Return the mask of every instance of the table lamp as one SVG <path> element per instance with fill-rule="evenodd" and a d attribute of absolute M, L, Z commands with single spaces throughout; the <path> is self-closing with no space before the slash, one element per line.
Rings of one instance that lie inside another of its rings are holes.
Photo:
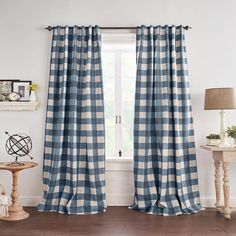
<path fill-rule="evenodd" d="M 205 90 L 205 95 L 204 110 L 221 110 L 220 114 L 221 118 L 221 122 L 220 135 L 221 140 L 219 146 L 220 147 L 230 147 L 226 140 L 226 134 L 224 124 L 224 110 L 229 109 L 236 109 L 236 89 L 232 88 L 211 88 Z"/>

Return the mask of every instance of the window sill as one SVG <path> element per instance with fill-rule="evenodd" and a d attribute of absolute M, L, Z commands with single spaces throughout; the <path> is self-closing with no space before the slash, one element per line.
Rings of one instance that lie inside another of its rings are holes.
<path fill-rule="evenodd" d="M 133 162 L 133 157 L 129 156 L 130 157 L 119 157 L 113 156 L 109 156 L 107 157 L 106 158 L 106 162 Z"/>

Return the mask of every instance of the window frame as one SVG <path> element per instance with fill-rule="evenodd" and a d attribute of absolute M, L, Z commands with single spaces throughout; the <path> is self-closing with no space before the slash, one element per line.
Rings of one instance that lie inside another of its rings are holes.
<path fill-rule="evenodd" d="M 114 55 L 115 63 L 114 61 L 115 66 L 114 70 L 114 109 L 115 115 L 114 113 L 115 131 L 115 144 L 113 153 L 106 155 L 109 159 L 110 157 L 115 158 L 125 158 L 123 159 L 131 158 L 133 155 L 132 150 L 133 152 L 133 146 L 131 152 L 124 155 L 119 156 L 119 150 L 123 152 L 122 148 L 123 144 L 122 135 L 122 127 L 123 129 L 122 120 L 122 111 L 123 111 L 122 107 L 123 103 L 122 96 L 122 81 L 123 83 L 122 74 L 122 53 L 129 52 L 135 52 L 136 44 L 136 37 L 135 33 L 119 33 L 110 33 L 102 34 L 102 42 L 101 49 L 102 47 L 101 56 L 104 52 L 107 53 L 113 53 Z"/>

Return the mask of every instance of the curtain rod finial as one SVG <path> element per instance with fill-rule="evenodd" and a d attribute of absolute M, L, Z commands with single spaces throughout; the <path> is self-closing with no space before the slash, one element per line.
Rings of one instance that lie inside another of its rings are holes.
<path fill-rule="evenodd" d="M 44 29 L 47 29 L 49 31 L 50 31 L 54 28 L 51 26 L 49 26 Z"/>

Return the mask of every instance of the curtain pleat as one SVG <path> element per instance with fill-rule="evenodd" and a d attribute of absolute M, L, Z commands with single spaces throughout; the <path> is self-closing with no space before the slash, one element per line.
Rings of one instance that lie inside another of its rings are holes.
<path fill-rule="evenodd" d="M 100 28 L 96 26 L 83 27 L 67 27 L 56 26 L 53 31 L 50 74 L 47 110 L 45 144 L 43 174 L 44 192 L 43 201 L 38 206 L 38 210 L 43 211 L 55 211 L 60 213 L 75 214 L 91 214 L 105 211 L 105 166 L 104 111 L 103 90 L 101 60 L 101 41 Z"/>

